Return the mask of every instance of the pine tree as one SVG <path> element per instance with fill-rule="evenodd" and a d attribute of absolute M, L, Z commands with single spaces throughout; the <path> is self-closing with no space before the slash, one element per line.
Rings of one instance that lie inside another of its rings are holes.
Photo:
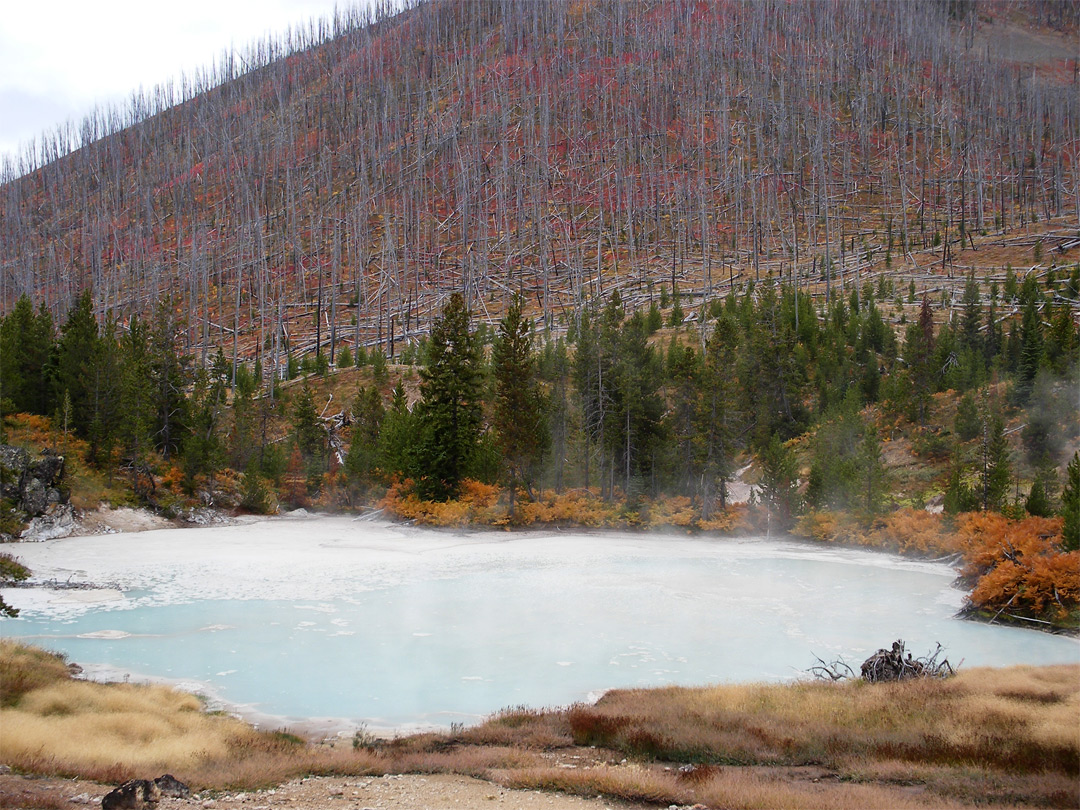
<path fill-rule="evenodd" d="M 961 441 L 969 441 L 979 435 L 981 428 L 981 421 L 979 417 L 978 409 L 974 399 L 970 392 L 966 392 L 959 401 L 954 422 L 954 429 Z"/>
<path fill-rule="evenodd" d="M 99 333 L 98 326 L 93 313 L 91 292 L 87 290 L 80 295 L 61 329 L 61 334 L 57 347 L 51 396 L 53 402 L 62 401 L 65 390 L 71 398 L 74 430 L 81 437 L 88 437 L 93 411 L 90 395 L 93 382 L 92 362 L 96 352 Z"/>
<path fill-rule="evenodd" d="M 54 349 L 55 336 L 52 318 L 42 302 L 36 315 L 28 296 L 22 295 L 10 313 L 0 321 L 0 398 L 7 398 L 15 411 L 46 415 L 54 403 L 49 384 L 48 372 Z"/>
<path fill-rule="evenodd" d="M 122 361 L 120 344 L 117 336 L 118 322 L 111 313 L 107 317 L 96 345 L 92 365 L 92 384 L 89 397 L 91 410 L 90 425 L 87 438 L 90 446 L 90 460 L 101 468 L 111 465 L 113 450 L 118 440 L 124 413 Z M 66 402 L 72 402 L 65 391 Z"/>
<path fill-rule="evenodd" d="M 798 464 L 793 452 L 782 443 L 777 435 L 773 435 L 766 446 L 756 455 L 760 468 L 759 489 L 761 502 L 769 512 L 771 519 L 782 529 L 790 528 L 801 506 L 798 490 Z"/>
<path fill-rule="evenodd" d="M 1065 485 L 1062 492 L 1062 509 L 1061 513 L 1064 519 L 1062 545 L 1065 550 L 1072 551 L 1080 550 L 1080 452 L 1075 452 L 1067 467 Z"/>
<path fill-rule="evenodd" d="M 121 414 L 118 431 L 123 453 L 129 461 L 142 462 L 153 447 L 154 407 L 154 388 L 152 368 L 146 325 L 136 314 L 131 319 L 127 330 L 120 340 Z"/>
<path fill-rule="evenodd" d="M 382 401 L 377 388 L 361 386 L 358 391 L 351 409 L 352 417 L 352 427 L 350 445 L 345 461 L 345 469 L 350 479 L 361 484 L 367 484 L 376 466 L 378 441 L 385 413 Z"/>
<path fill-rule="evenodd" d="M 403 382 L 399 379 L 393 390 L 390 407 L 386 411 L 381 423 L 376 445 L 375 464 L 385 478 L 408 477 L 413 476 L 413 450 L 416 439 L 415 422 L 414 414 L 409 410 Z"/>
<path fill-rule="evenodd" d="M 245 468 L 240 500 L 241 506 L 257 514 L 270 514 L 273 510 L 273 501 L 266 483 L 261 476 L 257 461 L 253 458 Z"/>
<path fill-rule="evenodd" d="M 649 342 L 645 320 L 640 312 L 636 312 L 618 328 L 613 317 L 605 326 L 604 341 L 613 347 L 606 351 L 613 359 L 611 371 L 602 390 L 609 404 L 604 413 L 604 445 L 610 465 L 611 482 L 622 478 L 625 495 L 631 496 L 638 487 L 634 482 L 643 482 L 651 478 L 656 453 L 662 434 L 663 401 L 660 395 L 662 368 L 660 359 Z"/>
<path fill-rule="evenodd" d="M 669 389 L 668 400 L 669 407 L 664 422 L 666 436 L 669 440 L 664 443 L 675 478 L 674 485 L 678 492 L 692 492 L 695 481 L 700 480 L 702 455 L 699 451 L 698 416 L 701 411 L 702 381 L 702 361 L 692 347 L 680 345 L 673 336 L 666 365 L 666 372 Z"/>
<path fill-rule="evenodd" d="M 472 471 L 482 431 L 483 384 L 480 349 L 469 328 L 469 315 L 462 295 L 454 292 L 431 331 L 427 362 L 420 372 L 421 401 L 417 409 L 418 441 L 415 454 L 418 494 L 424 499 L 445 500 L 457 495 L 461 483 Z"/>
<path fill-rule="evenodd" d="M 934 385 L 932 366 L 935 346 L 932 312 L 928 296 L 923 296 L 918 322 L 907 330 L 904 353 L 907 361 L 911 396 L 910 401 L 912 421 L 916 421 L 921 425 L 925 424 L 926 415 Z"/>
<path fill-rule="evenodd" d="M 213 495 L 216 475 L 225 464 L 225 446 L 219 431 L 225 405 L 230 365 L 219 347 L 211 369 L 200 369 L 196 377 L 190 408 L 189 433 L 184 443 L 184 468 L 190 485 L 197 474 L 206 475 L 209 492 Z"/>
<path fill-rule="evenodd" d="M 291 424 L 295 446 L 299 451 L 305 467 L 309 475 L 320 473 L 325 469 L 327 458 L 327 434 L 322 425 L 315 405 L 314 392 L 306 383 L 300 388 L 292 409 Z"/>
<path fill-rule="evenodd" d="M 734 460 L 739 447 L 741 416 L 738 407 L 736 380 L 732 371 L 736 365 L 738 345 L 738 333 L 736 323 L 728 315 L 722 315 L 718 320 L 706 347 L 702 376 L 702 390 L 697 417 L 698 433 L 703 471 L 702 516 L 706 521 L 710 517 L 713 501 L 713 485 L 717 485 L 717 493 L 720 509 L 727 508 L 727 484 L 734 472 Z"/>
<path fill-rule="evenodd" d="M 1004 423 L 999 415 L 994 414 L 986 418 L 984 426 L 982 492 L 982 509 L 992 509 L 1000 511 L 1005 504 L 1012 475 L 1011 462 L 1011 452 L 1004 434 Z"/>
<path fill-rule="evenodd" d="M 521 300 L 516 296 L 500 324 L 492 355 L 495 392 L 492 424 L 510 492 L 510 513 L 513 517 L 517 485 L 524 485 L 531 499 L 533 481 L 541 456 L 551 442 L 545 419 L 544 398 L 539 385 L 529 322 L 521 316 Z"/>
<path fill-rule="evenodd" d="M 1025 307 L 1021 323 L 1019 360 L 1014 395 L 1017 403 L 1023 405 L 1030 398 L 1042 360 L 1044 351 L 1041 320 L 1036 301 L 1033 297 Z"/>
<path fill-rule="evenodd" d="M 945 513 L 951 515 L 976 510 L 979 505 L 979 496 L 966 481 L 967 475 L 967 468 L 962 459 L 960 448 L 955 447 L 948 473 L 948 482 L 945 489 L 943 507 Z"/>
<path fill-rule="evenodd" d="M 1054 485 L 1050 477 L 1053 473 L 1051 467 L 1044 467 L 1037 472 L 1024 505 L 1028 514 L 1040 517 L 1051 517 L 1054 512 L 1050 491 Z"/>
<path fill-rule="evenodd" d="M 165 298 L 158 306 L 149 336 L 150 371 L 153 386 L 154 446 L 167 459 L 178 451 L 186 433 L 187 401 L 184 392 L 188 380 L 186 369 L 188 358 L 183 357 L 177 352 L 178 336 L 182 329 L 173 313 L 171 301 Z"/>

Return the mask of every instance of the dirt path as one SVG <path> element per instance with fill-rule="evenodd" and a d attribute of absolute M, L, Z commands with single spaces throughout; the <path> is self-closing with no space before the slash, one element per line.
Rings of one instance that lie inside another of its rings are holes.
<path fill-rule="evenodd" d="M 307 778 L 290 782 L 277 788 L 263 791 L 198 795 L 186 800 L 166 798 L 158 804 L 158 810 L 274 810 L 281 807 L 296 810 L 642 810 L 649 806 L 596 798 L 581 798 L 560 794 L 506 789 L 485 781 L 457 775 L 393 775 L 367 778 Z M 0 809 L 98 807 L 109 787 L 86 782 L 2 774 L 0 778 Z"/>

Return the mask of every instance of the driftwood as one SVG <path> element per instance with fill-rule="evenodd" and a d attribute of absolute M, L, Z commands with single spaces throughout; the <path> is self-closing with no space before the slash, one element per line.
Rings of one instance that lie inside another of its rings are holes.
<path fill-rule="evenodd" d="M 924 677 L 943 678 L 955 675 L 955 670 L 946 658 L 939 659 L 943 649 L 939 642 L 934 651 L 928 655 L 918 658 L 913 658 L 910 652 L 906 652 L 903 640 L 896 640 L 889 650 L 880 649 L 864 661 L 857 677 L 851 666 L 840 657 L 829 664 L 817 657 L 818 664 L 807 670 L 818 679 L 835 681 L 859 677 L 870 683 L 897 681 Z"/>

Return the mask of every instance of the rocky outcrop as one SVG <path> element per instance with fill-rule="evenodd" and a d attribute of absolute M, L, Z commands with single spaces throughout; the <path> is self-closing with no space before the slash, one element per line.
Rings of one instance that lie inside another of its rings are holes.
<path fill-rule="evenodd" d="M 48 450 L 35 457 L 23 448 L 0 444 L 0 542 L 13 540 L 27 522 L 39 517 L 49 515 L 48 528 L 51 532 L 64 531 L 65 526 L 74 524 L 67 504 L 68 492 L 61 484 L 64 473 L 64 457 Z M 64 536 L 54 533 L 50 536 Z"/>
<path fill-rule="evenodd" d="M 132 780 L 111 791 L 102 798 L 101 805 L 104 810 L 146 810 L 157 806 L 162 797 L 186 799 L 191 795 L 188 786 L 178 780 L 170 774 L 166 774 L 154 780 Z"/>

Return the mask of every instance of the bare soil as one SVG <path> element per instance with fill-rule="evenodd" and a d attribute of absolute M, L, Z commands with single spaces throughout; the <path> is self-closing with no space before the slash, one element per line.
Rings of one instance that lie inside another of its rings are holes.
<path fill-rule="evenodd" d="M 639 810 L 650 806 L 599 798 L 581 798 L 558 793 L 507 789 L 485 781 L 464 776 L 436 774 L 432 775 L 394 775 L 366 778 L 311 777 L 292 781 L 276 788 L 251 792 L 198 794 L 188 799 L 164 798 L 158 806 L 159 810 L 185 810 L 192 808 L 211 810 L 270 810 L 277 807 L 298 810 L 478 810 Z M 82 781 L 3 774 L 0 778 L 0 808 L 77 808 L 81 806 L 98 806 L 110 787 Z"/>

